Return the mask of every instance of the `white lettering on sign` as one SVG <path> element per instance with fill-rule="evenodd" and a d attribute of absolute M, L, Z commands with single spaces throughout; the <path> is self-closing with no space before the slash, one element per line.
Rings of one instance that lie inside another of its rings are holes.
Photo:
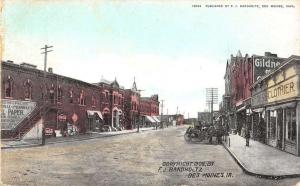
<path fill-rule="evenodd" d="M 36 103 L 34 102 L 26 101 L 14 100 L 2 99 L 1 106 L 2 106 L 1 117 L 1 129 L 4 130 L 11 130 L 14 128 L 21 122 L 35 109 L 36 105 Z"/>
<path fill-rule="evenodd" d="M 257 57 L 254 61 L 255 66 L 258 67 L 274 68 L 275 68 L 280 65 L 280 62 L 277 61 L 277 62 L 273 59 L 258 58 Z"/>

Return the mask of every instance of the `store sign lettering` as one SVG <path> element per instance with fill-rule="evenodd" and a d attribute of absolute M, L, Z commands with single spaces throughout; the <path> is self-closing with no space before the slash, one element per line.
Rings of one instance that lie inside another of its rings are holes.
<path fill-rule="evenodd" d="M 267 96 L 268 102 L 278 101 L 280 100 L 289 98 L 294 97 L 298 95 L 297 78 L 293 78 L 287 81 L 274 86 L 275 87 L 269 88 L 267 92 Z"/>
<path fill-rule="evenodd" d="M 256 67 L 271 68 L 275 68 L 280 65 L 280 62 L 277 61 L 277 62 L 273 59 L 257 58 L 254 61 L 254 63 Z"/>
<path fill-rule="evenodd" d="M 280 58 L 274 58 L 258 56 L 253 58 L 253 64 L 254 78 L 255 82 L 258 78 L 263 76 L 281 64 L 284 59 Z"/>
<path fill-rule="evenodd" d="M 290 83 L 278 86 L 278 87 L 273 89 L 272 91 L 268 91 L 268 97 L 271 98 L 277 97 L 280 96 L 291 93 L 291 92 L 295 92 L 294 85 L 293 81 L 292 83 L 291 81 Z"/>
<path fill-rule="evenodd" d="M 35 109 L 37 103 L 28 101 L 12 100 L 2 99 L 1 106 L 2 106 L 1 119 L 1 129 L 4 130 L 11 130 L 14 128 L 21 122 Z"/>

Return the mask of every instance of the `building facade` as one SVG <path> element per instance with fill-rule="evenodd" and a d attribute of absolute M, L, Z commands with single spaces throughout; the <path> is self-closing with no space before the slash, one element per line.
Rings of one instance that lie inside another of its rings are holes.
<path fill-rule="evenodd" d="M 3 112 L 1 112 L 2 137 L 19 137 L 23 135 L 39 120 L 44 119 L 44 128 L 60 130 L 62 131 L 67 130 L 68 124 L 72 126 L 78 133 L 83 133 L 93 128 L 99 127 L 102 117 L 100 110 L 100 92 L 98 87 L 94 85 L 78 80 L 58 75 L 51 72 L 46 72 L 36 69 L 34 65 L 24 64 L 19 65 L 9 62 L 2 62 L 2 85 L 1 89 Z"/>
<path fill-rule="evenodd" d="M 251 125 L 253 117 L 251 116 L 252 112 L 251 107 L 251 87 L 254 82 L 269 72 L 277 67 L 283 62 L 284 58 L 280 58 L 275 54 L 266 51 L 264 56 L 254 55 L 248 57 L 248 53 L 244 57 L 239 50 L 236 56 L 231 55 L 231 58 L 227 61 L 226 70 L 224 78 L 225 82 L 225 93 L 223 97 L 223 104 L 225 115 L 230 127 L 236 129 L 240 135 L 244 135 L 246 128 L 250 130 L 253 137 L 253 130 Z"/>
<path fill-rule="evenodd" d="M 277 69 L 264 76 L 254 83 L 252 87 L 253 96 L 252 97 L 253 109 L 258 115 L 258 124 L 253 121 L 253 125 L 258 125 L 257 135 L 264 140 L 266 144 L 296 155 L 300 157 L 300 133 L 299 135 L 300 127 L 300 88 L 299 84 L 300 74 L 300 56 L 291 56 Z M 261 135 L 261 130 L 265 131 Z"/>
<path fill-rule="evenodd" d="M 102 78 L 100 82 L 92 84 L 53 73 L 52 69 L 46 72 L 38 69 L 33 65 L 25 63 L 20 64 L 16 64 L 11 61 L 2 61 L 2 68 L 1 97 L 2 101 L 1 124 L 1 138 L 23 138 L 34 126 L 41 125 L 46 129 L 46 134 L 50 132 L 57 135 L 65 135 L 71 130 L 75 133 L 83 133 L 91 131 L 96 131 L 100 132 L 105 125 L 110 127 L 111 130 L 119 130 L 136 128 L 137 117 L 139 119 L 140 114 L 157 115 L 159 111 L 158 95 L 150 97 L 150 111 L 147 106 L 149 101 L 142 102 L 144 107 L 140 108 L 140 95 L 136 88 L 136 86 L 129 90 L 119 85 L 118 80 L 109 81 Z"/>

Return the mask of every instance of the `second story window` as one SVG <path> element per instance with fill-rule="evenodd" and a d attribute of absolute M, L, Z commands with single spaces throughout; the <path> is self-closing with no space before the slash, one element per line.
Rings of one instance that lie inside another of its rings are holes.
<path fill-rule="evenodd" d="M 58 92 L 57 99 L 58 99 L 57 102 L 60 103 L 62 102 L 62 89 L 60 85 L 58 86 L 58 90 L 57 94 Z"/>
<path fill-rule="evenodd" d="M 25 99 L 32 99 L 32 85 L 29 79 L 24 83 L 25 89 Z"/>
<path fill-rule="evenodd" d="M 13 81 L 11 77 L 9 75 L 7 79 L 5 82 L 5 97 L 9 98 L 12 97 L 13 83 Z"/>
<path fill-rule="evenodd" d="M 49 95 L 51 103 L 54 103 L 55 95 L 54 91 L 55 92 L 54 86 L 52 83 L 50 90 L 49 91 Z"/>
<path fill-rule="evenodd" d="M 73 94 L 73 90 L 72 88 L 69 92 L 69 95 L 70 103 L 73 103 L 73 99 L 74 95 L 73 97 L 74 92 Z"/>
<path fill-rule="evenodd" d="M 83 90 L 81 90 L 79 98 L 79 104 L 81 105 L 85 105 L 84 93 Z"/>
<path fill-rule="evenodd" d="M 95 107 L 96 105 L 96 100 L 94 96 L 92 96 L 92 106 Z"/>

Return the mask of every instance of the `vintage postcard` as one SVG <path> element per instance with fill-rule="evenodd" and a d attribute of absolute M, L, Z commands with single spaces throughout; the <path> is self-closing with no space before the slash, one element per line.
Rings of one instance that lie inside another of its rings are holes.
<path fill-rule="evenodd" d="M 156 185 L 213 185 L 246 186 L 267 185 L 300 186 L 300 2 L 296 0 L 175 0 L 168 1 L 154 0 L 111 1 L 99 0 L 1 0 L 1 7 L 1 148 L 1 185 Z"/>

